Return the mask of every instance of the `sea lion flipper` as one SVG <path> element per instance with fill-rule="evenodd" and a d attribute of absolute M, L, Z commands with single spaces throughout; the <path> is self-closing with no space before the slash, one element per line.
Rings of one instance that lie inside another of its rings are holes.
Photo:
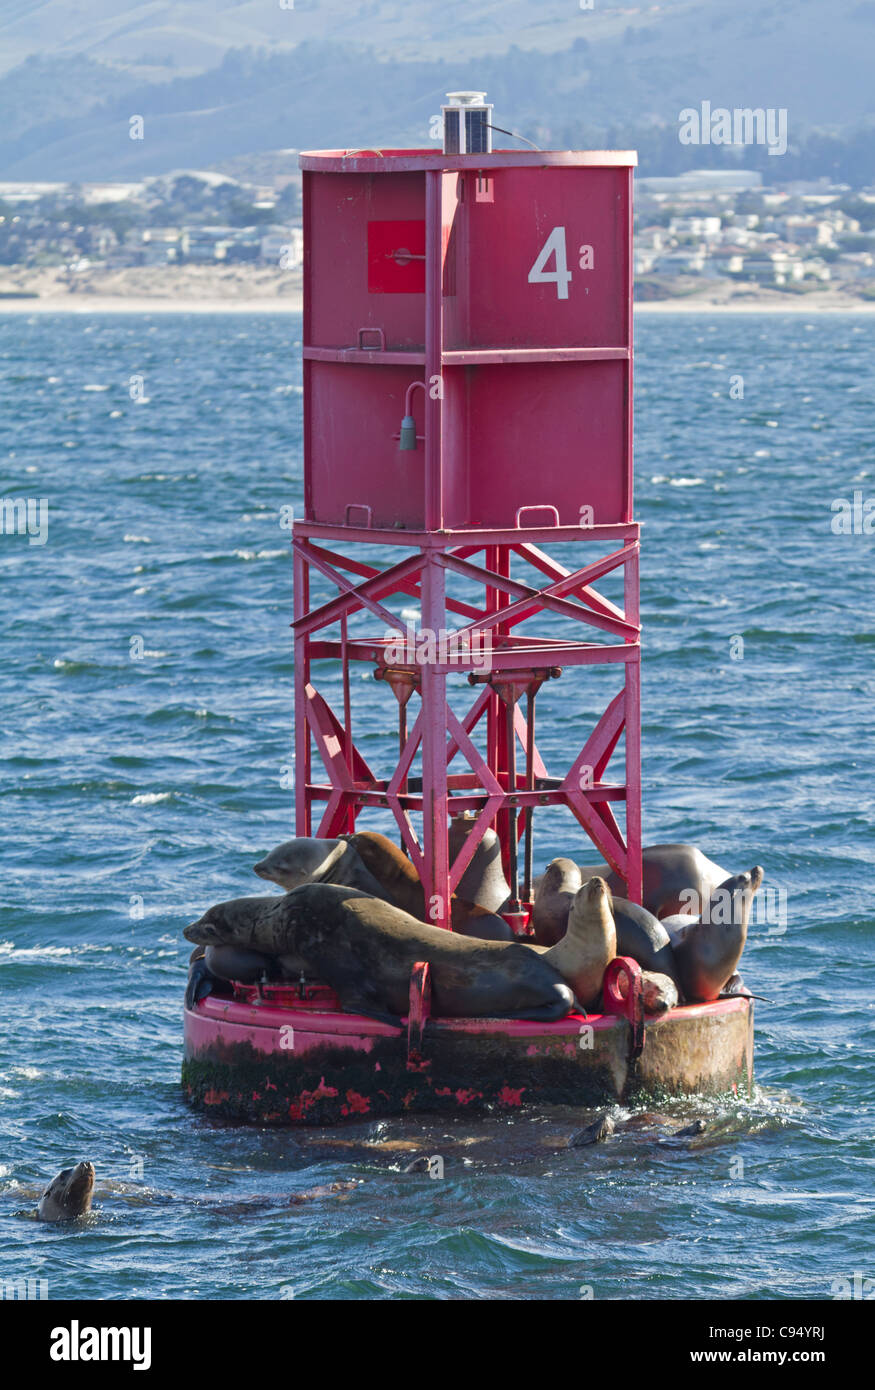
<path fill-rule="evenodd" d="M 345 1013 L 361 1015 L 400 1029 L 404 1028 L 401 1018 L 378 1008 L 369 1000 L 361 998 L 353 998 L 347 997 L 340 1010 Z"/>
<path fill-rule="evenodd" d="M 203 957 L 199 957 L 190 966 L 185 995 L 185 1008 L 192 1011 L 200 1000 L 212 993 L 215 982 L 215 978 L 210 971 Z"/>

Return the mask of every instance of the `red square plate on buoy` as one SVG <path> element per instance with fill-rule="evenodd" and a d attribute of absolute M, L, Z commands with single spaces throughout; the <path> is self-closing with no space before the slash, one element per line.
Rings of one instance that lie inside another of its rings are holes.
<path fill-rule="evenodd" d="M 425 293 L 425 220 L 374 220 L 367 223 L 368 255 L 368 293 Z"/>

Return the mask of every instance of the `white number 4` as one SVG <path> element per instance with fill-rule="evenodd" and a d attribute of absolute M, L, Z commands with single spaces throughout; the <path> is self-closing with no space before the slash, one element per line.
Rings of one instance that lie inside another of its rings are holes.
<path fill-rule="evenodd" d="M 541 249 L 528 275 L 529 284 L 556 283 L 558 299 L 563 300 L 569 297 L 568 287 L 573 275 L 567 268 L 566 232 L 564 227 L 555 227 Z M 544 269 L 551 256 L 555 256 L 555 269 L 551 271 Z"/>
<path fill-rule="evenodd" d="M 572 272 L 568 270 L 566 236 L 565 227 L 555 227 L 541 249 L 528 275 L 529 284 L 555 283 L 558 299 L 567 300 L 569 296 L 569 284 L 572 278 Z M 579 264 L 581 269 L 588 270 L 594 268 L 593 249 L 590 245 L 582 245 L 579 249 Z M 550 271 L 545 268 L 551 256 L 555 256 L 555 269 Z"/>

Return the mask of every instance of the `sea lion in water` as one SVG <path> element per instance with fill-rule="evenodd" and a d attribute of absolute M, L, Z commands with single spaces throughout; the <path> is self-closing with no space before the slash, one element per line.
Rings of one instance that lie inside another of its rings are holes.
<path fill-rule="evenodd" d="M 579 889 L 573 900 L 565 934 L 562 940 L 544 952 L 541 958 L 553 966 L 568 983 L 586 1009 L 600 1006 L 605 969 L 617 954 L 616 930 L 610 904 L 610 896 L 604 879 L 595 876 Z"/>
<path fill-rule="evenodd" d="M 607 1112 L 603 1112 L 592 1122 L 570 1137 L 567 1147 L 572 1148 L 585 1147 L 596 1143 L 603 1142 L 615 1132 L 615 1122 Z"/>
<path fill-rule="evenodd" d="M 188 940 L 202 944 L 233 944 L 284 958 L 304 958 L 311 973 L 335 990 L 345 1012 L 360 1013 L 398 1025 L 400 1015 L 408 1011 L 411 970 L 419 960 L 430 963 L 432 1014 L 437 1017 L 501 1017 L 551 1021 L 565 1016 L 580 1005 L 558 971 L 522 944 L 477 941 L 423 923 L 392 905 L 348 888 L 322 883 L 303 885 L 277 900 L 267 912 L 239 907 L 239 900 L 216 905 L 183 931 Z"/>
<path fill-rule="evenodd" d="M 735 972 L 745 946 L 751 902 L 763 879 L 763 870 L 756 865 L 751 871 L 728 878 L 713 892 L 700 918 L 692 920 L 682 916 L 675 916 L 664 921 L 672 942 L 672 948 L 682 991 L 687 1003 L 704 1002 L 715 999 Z"/>
<path fill-rule="evenodd" d="M 553 860 L 548 866 L 538 885 L 533 908 L 532 924 L 536 943 L 550 947 L 559 942 L 565 934 L 572 903 L 583 882 L 580 869 L 572 860 L 560 857 Z"/>
<path fill-rule="evenodd" d="M 730 876 L 727 871 L 709 859 L 695 846 L 679 843 L 645 847 L 642 851 L 643 886 L 642 905 L 659 920 L 670 915 L 684 913 L 696 918 L 702 913 L 714 890 Z M 612 894 L 623 896 L 627 891 L 626 881 L 613 870 L 606 876 Z"/>
<path fill-rule="evenodd" d="M 90 1213 L 94 1186 L 95 1172 L 93 1164 L 86 1161 L 61 1171 L 51 1182 L 40 1197 L 37 1209 L 38 1219 L 48 1222 L 72 1221 Z"/>

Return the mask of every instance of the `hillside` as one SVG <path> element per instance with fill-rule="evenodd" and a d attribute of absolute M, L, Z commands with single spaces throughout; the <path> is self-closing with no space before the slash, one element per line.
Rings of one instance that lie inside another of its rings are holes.
<path fill-rule="evenodd" d="M 496 120 L 547 144 L 610 128 L 676 127 L 678 111 L 707 99 L 714 105 L 787 107 L 791 145 L 814 127 L 846 131 L 873 116 L 871 56 L 875 42 L 875 0 L 796 0 L 792 7 L 758 0 L 675 0 L 669 5 L 621 5 L 597 0 L 594 10 L 577 10 L 566 0 L 504 0 L 474 8 L 464 0 L 403 5 L 385 0 L 297 0 L 291 10 L 257 0 L 181 0 L 124 5 L 118 0 L 5 0 L 0 21 L 0 47 L 9 66 L 0 80 L 0 178 L 109 179 L 207 165 L 263 150 L 351 143 L 428 143 L 428 122 L 447 88 L 482 85 L 496 103 Z M 128 139 L 130 116 L 144 116 L 145 139 Z"/>

